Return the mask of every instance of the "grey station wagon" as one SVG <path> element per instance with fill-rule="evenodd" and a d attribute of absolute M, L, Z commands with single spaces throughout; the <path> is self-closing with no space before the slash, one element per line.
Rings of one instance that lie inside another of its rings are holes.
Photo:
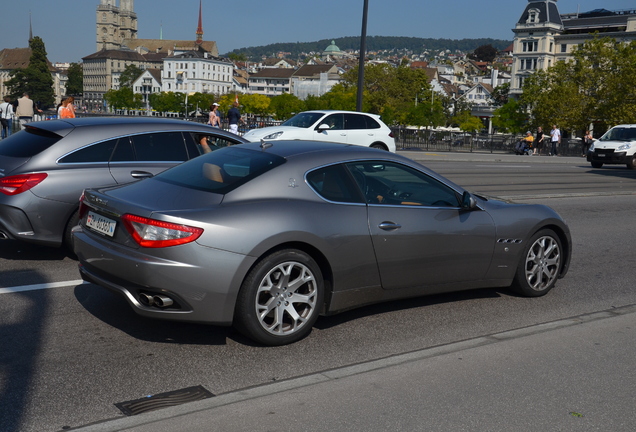
<path fill-rule="evenodd" d="M 169 168 L 198 156 L 206 150 L 246 142 L 242 137 L 202 124 L 173 119 L 160 119 L 144 117 L 99 117 L 35 122 L 27 125 L 26 129 L 0 141 L 0 239 L 13 239 L 57 247 L 70 243 L 70 230 L 78 221 L 79 200 L 83 189 L 129 183 L 153 176 Z"/>

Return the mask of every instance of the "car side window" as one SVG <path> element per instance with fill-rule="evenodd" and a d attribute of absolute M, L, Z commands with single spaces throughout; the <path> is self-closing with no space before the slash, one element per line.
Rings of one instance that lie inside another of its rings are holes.
<path fill-rule="evenodd" d="M 328 125 L 330 130 L 341 130 L 345 128 L 344 125 L 344 121 L 343 114 L 334 114 L 327 116 L 325 119 L 320 122 L 320 126 L 322 124 L 326 124 Z"/>
<path fill-rule="evenodd" d="M 185 139 L 190 160 L 191 159 L 204 153 L 200 143 L 200 141 L 203 136 L 207 137 L 207 142 L 210 148 L 214 150 L 232 145 L 238 144 L 240 142 L 228 138 L 217 136 L 212 134 L 193 133 L 185 133 Z"/>
<path fill-rule="evenodd" d="M 77 150 L 65 156 L 59 160 L 59 163 L 100 163 L 98 162 L 107 163 L 110 159 L 116 144 L 117 140 L 109 140 L 99 143 L 93 144 Z"/>
<path fill-rule="evenodd" d="M 368 116 L 360 114 L 355 114 L 351 113 L 349 114 L 345 114 L 345 125 L 347 130 L 374 129 L 380 128 L 380 125 L 375 120 Z"/>
<path fill-rule="evenodd" d="M 459 207 L 459 196 L 453 189 L 427 174 L 410 167 L 396 163 L 381 161 L 365 161 L 363 162 L 351 163 L 347 165 L 369 204 L 401 205 L 408 206 L 449 207 Z"/>
<path fill-rule="evenodd" d="M 188 156 L 182 134 L 179 132 L 167 132 L 165 133 L 149 133 L 132 136 L 131 139 L 137 161 L 165 162 L 184 161 L 188 159 Z"/>
<path fill-rule="evenodd" d="M 347 172 L 342 165 L 333 165 L 315 170 L 307 174 L 306 179 L 311 188 L 322 197 L 327 200 L 337 202 L 360 203 L 364 203 L 364 201 L 351 177 Z"/>
<path fill-rule="evenodd" d="M 111 158 L 110 162 L 128 162 L 135 161 L 135 157 L 129 137 L 124 137 L 117 139 L 113 140 L 116 144 L 115 150 Z"/>

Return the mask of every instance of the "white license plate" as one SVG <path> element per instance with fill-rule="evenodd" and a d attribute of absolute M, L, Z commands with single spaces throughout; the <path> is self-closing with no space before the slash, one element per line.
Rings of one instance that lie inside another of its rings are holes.
<path fill-rule="evenodd" d="M 597 154 L 597 157 L 604 157 L 607 155 L 603 154 Z"/>
<path fill-rule="evenodd" d="M 116 221 L 110 219 L 94 213 L 89 210 L 87 218 L 86 226 L 96 231 L 111 237 L 113 237 L 116 225 Z"/>

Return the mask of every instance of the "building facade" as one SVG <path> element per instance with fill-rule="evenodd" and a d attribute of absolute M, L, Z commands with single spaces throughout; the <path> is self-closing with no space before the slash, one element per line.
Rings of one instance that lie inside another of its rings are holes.
<path fill-rule="evenodd" d="M 119 0 L 119 6 L 117 6 L 117 0 L 101 0 L 97 8 L 97 46 L 96 50 L 99 51 L 103 49 L 110 50 L 121 49 L 125 40 L 137 39 L 137 17 L 134 11 L 134 0 Z"/>
<path fill-rule="evenodd" d="M 510 91 L 511 96 L 519 96 L 522 92 L 524 80 L 535 71 L 548 69 L 558 61 L 567 61 L 575 47 L 597 37 L 609 37 L 626 42 L 636 40 L 636 10 L 611 11 L 604 9 L 596 9 L 590 12 L 561 14 L 558 9 L 556 0 L 528 0 L 526 7 L 514 29 L 512 76 Z"/>
<path fill-rule="evenodd" d="M 175 51 L 175 54 L 164 59 L 162 75 L 162 91 L 169 92 L 177 92 L 190 94 L 199 92 L 200 93 L 226 94 L 233 90 L 233 64 L 228 60 L 217 57 L 201 48 L 196 50 Z"/>

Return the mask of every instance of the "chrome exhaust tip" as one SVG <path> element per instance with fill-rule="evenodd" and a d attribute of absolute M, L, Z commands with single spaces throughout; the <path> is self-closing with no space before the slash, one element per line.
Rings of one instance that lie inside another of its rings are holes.
<path fill-rule="evenodd" d="M 171 306 L 174 303 L 172 299 L 166 296 L 162 295 L 156 295 L 152 297 L 153 303 L 156 307 L 163 308 Z"/>
<path fill-rule="evenodd" d="M 149 294 L 143 292 L 139 294 L 139 299 L 142 304 L 146 306 L 153 306 L 154 302 L 153 296 Z"/>

